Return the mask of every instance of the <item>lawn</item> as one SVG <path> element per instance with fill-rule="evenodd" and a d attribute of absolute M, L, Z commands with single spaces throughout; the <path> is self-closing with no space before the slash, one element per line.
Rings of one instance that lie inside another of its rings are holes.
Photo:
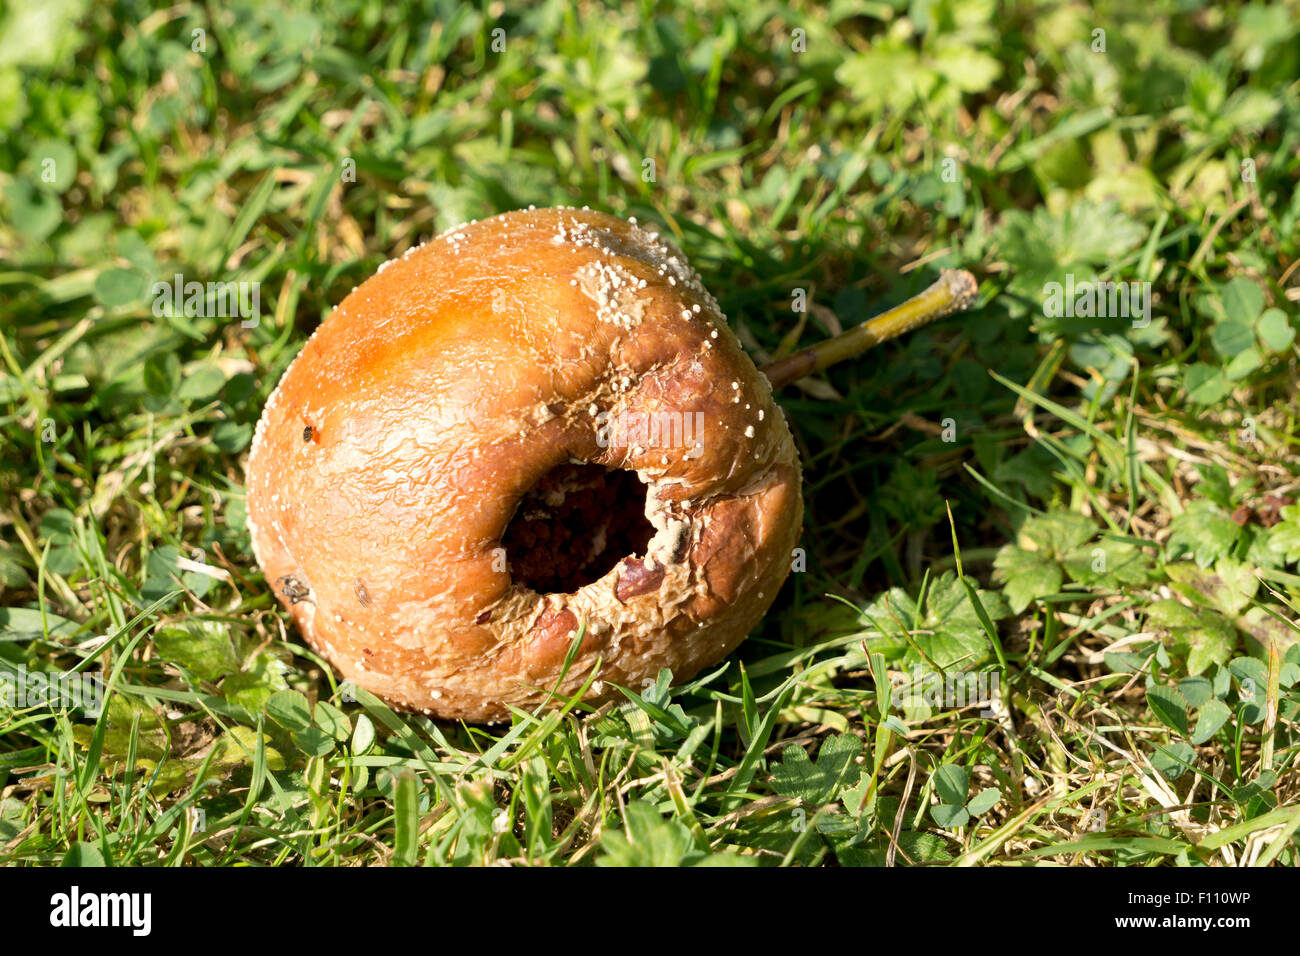
<path fill-rule="evenodd" d="M 45 0 L 0 9 L 0 692 L 0 865 L 299 865 L 1295 866 L 1300 863 L 1300 342 L 1300 4 L 1154 0 L 1139 4 L 965 0 L 672 4 L 378 2 L 98 3 Z M 945 268 L 969 268 L 981 283 L 977 305 L 779 392 L 803 462 L 806 511 L 798 561 L 770 614 L 723 666 L 679 685 L 669 676 L 596 709 L 579 702 L 494 725 L 466 725 L 401 714 L 340 678 L 294 629 L 251 555 L 243 469 L 265 399 L 314 328 L 379 265 L 460 222 L 530 205 L 583 205 L 654 224 L 685 252 L 760 366 L 851 327 L 921 291 Z M 174 300 L 176 277 L 243 290 L 224 316 Z M 93 673 L 108 687 L 99 709 L 32 689 L 84 687 Z"/>

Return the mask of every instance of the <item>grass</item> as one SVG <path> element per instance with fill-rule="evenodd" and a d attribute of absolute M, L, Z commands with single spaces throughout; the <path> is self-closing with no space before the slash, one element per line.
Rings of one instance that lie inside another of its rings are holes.
<path fill-rule="evenodd" d="M 1300 458 L 1296 331 L 1300 284 L 1300 11 L 1295 4 L 945 2 L 846 4 L 627 5 L 380 3 L 97 4 L 62 1 L 8 7 L 0 35 L 0 672 L 102 673 L 111 690 L 99 716 L 57 703 L 0 708 L 0 861 L 8 864 L 219 865 L 617 864 L 1215 866 L 1300 864 Z M 685 249 L 759 363 L 814 343 L 920 291 L 945 267 L 971 268 L 982 281 L 979 306 L 782 393 L 805 465 L 804 555 L 774 609 L 726 666 L 673 688 L 667 679 L 593 713 L 581 703 L 484 728 L 399 716 L 361 690 L 350 691 L 286 624 L 249 552 L 241 464 L 265 398 L 312 328 L 380 263 L 456 222 L 530 204 L 584 204 L 660 224 Z M 179 272 L 188 280 L 260 283 L 261 321 L 153 311 L 151 287 Z M 1149 319 L 1065 310 L 1059 288 L 1098 280 L 1149 295 Z"/>

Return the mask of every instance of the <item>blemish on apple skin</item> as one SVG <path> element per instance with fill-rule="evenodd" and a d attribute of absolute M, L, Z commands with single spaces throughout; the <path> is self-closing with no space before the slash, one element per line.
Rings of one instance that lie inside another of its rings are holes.
<path fill-rule="evenodd" d="M 306 417 L 300 414 L 299 417 L 303 423 L 302 440 L 304 444 L 311 443 L 320 444 L 320 429 L 314 426 L 307 421 Z"/>
<path fill-rule="evenodd" d="M 368 607 L 371 603 L 371 598 L 362 580 L 357 577 L 354 584 L 354 592 L 359 603 L 363 607 Z"/>
<path fill-rule="evenodd" d="M 295 575 L 288 574 L 277 577 L 276 584 L 281 594 L 289 599 L 292 606 L 309 599 L 311 591 L 308 585 Z"/>

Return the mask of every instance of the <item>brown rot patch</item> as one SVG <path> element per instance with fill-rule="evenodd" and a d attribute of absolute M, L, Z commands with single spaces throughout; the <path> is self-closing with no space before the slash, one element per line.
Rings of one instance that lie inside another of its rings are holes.
<path fill-rule="evenodd" d="M 580 624 L 573 612 L 567 608 L 545 608 L 529 631 L 525 653 L 525 669 L 529 674 L 539 675 L 552 672 L 562 664 L 572 647 L 575 632 L 579 630 Z M 592 636 L 589 632 L 583 640 L 581 650 L 589 651 L 592 646 Z"/>
<path fill-rule="evenodd" d="M 663 567 L 656 565 L 652 571 L 639 559 L 628 557 L 620 565 L 620 571 L 615 588 L 615 596 L 621 603 L 625 603 L 631 598 L 657 590 L 663 581 L 665 574 Z"/>
<path fill-rule="evenodd" d="M 534 633 L 546 638 L 561 638 L 566 637 L 578 629 L 579 623 L 572 611 L 566 608 L 556 609 L 546 608 L 532 628 Z"/>
<path fill-rule="evenodd" d="M 371 603 L 371 598 L 363 581 L 358 577 L 354 583 L 354 592 L 358 602 L 363 607 L 368 607 Z"/>
<path fill-rule="evenodd" d="M 296 604 L 310 597 L 310 589 L 308 585 L 295 575 L 283 575 L 276 580 L 276 587 L 282 595 L 289 599 L 291 604 Z"/>

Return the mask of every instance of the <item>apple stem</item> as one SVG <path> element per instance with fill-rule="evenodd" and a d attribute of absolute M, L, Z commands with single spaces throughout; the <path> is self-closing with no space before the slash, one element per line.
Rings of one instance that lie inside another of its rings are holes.
<path fill-rule="evenodd" d="M 949 314 L 970 308 L 976 297 L 978 286 L 972 274 L 964 270 L 943 270 L 938 280 L 918 295 L 848 331 L 772 363 L 762 369 L 775 389 L 845 360 L 859 356 L 874 346 Z"/>

